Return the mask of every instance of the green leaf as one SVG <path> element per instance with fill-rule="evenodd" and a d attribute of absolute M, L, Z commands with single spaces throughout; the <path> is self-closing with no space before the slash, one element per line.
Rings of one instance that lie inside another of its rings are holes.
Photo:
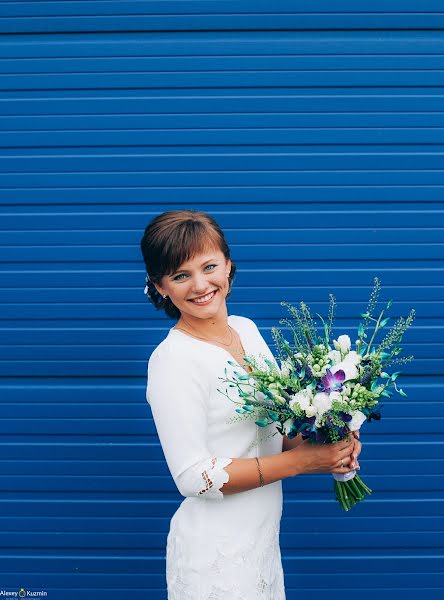
<path fill-rule="evenodd" d="M 392 382 L 393 380 L 394 382 L 397 378 L 401 373 L 402 372 L 396 372 L 391 375 Z"/>
<path fill-rule="evenodd" d="M 385 359 L 389 358 L 390 354 L 385 352 L 382 352 L 380 355 L 381 359 L 385 360 Z"/>
<path fill-rule="evenodd" d="M 270 411 L 269 409 L 268 414 L 273 421 L 278 421 L 279 419 L 279 414 L 274 411 Z"/>
<path fill-rule="evenodd" d="M 245 412 L 242 408 L 238 408 L 234 410 L 236 411 L 236 412 L 240 414 L 243 414 Z"/>
<path fill-rule="evenodd" d="M 383 319 L 380 323 L 379 327 L 382 328 L 389 322 L 390 318 L 391 317 L 386 317 L 388 318 Z"/>
<path fill-rule="evenodd" d="M 364 318 L 368 318 L 370 316 L 369 313 L 361 313 L 360 316 Z"/>
<path fill-rule="evenodd" d="M 268 425 L 269 424 L 267 420 L 266 419 L 262 419 L 260 420 L 256 420 L 255 423 L 257 425 L 260 427 L 264 427 Z"/>
<path fill-rule="evenodd" d="M 316 314 L 322 322 L 324 330 L 325 342 L 328 347 L 329 339 L 328 327 L 327 325 L 322 317 L 319 313 L 316 313 Z"/>
<path fill-rule="evenodd" d="M 383 390 L 381 394 L 381 396 L 388 397 L 392 396 L 391 395 L 387 390 Z"/>
<path fill-rule="evenodd" d="M 246 404 L 245 404 L 243 408 L 245 409 L 243 410 L 250 412 L 250 413 L 254 411 L 254 407 L 252 405 Z"/>
<path fill-rule="evenodd" d="M 264 359 L 265 363 L 266 363 L 270 370 L 274 370 L 274 364 L 269 359 L 265 358 Z"/>
<path fill-rule="evenodd" d="M 387 304 L 387 307 L 385 308 L 389 309 L 392 305 L 393 301 L 391 298 Z"/>
<path fill-rule="evenodd" d="M 228 364 L 230 364 L 232 366 L 237 366 L 239 365 L 235 362 L 230 360 L 228 360 Z"/>
<path fill-rule="evenodd" d="M 364 333 L 364 327 L 362 323 L 359 323 L 358 329 L 358 333 L 359 337 L 363 337 Z"/>
<path fill-rule="evenodd" d="M 385 372 L 382 372 L 380 375 L 381 378 L 386 379 L 390 378 L 390 375 Z"/>
<path fill-rule="evenodd" d="M 402 390 L 404 389 L 399 389 L 399 394 L 404 397 L 408 397 L 406 393 Z"/>

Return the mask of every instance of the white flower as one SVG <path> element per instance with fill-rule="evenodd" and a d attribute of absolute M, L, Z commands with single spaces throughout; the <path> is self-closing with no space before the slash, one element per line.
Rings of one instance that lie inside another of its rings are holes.
<path fill-rule="evenodd" d="M 334 364 L 340 363 L 342 359 L 341 354 L 338 350 L 331 350 L 327 355 L 327 356 L 333 363 Z"/>
<path fill-rule="evenodd" d="M 294 419 L 288 418 L 283 424 L 283 430 L 285 435 L 289 435 L 288 434 L 290 431 L 293 420 Z"/>
<path fill-rule="evenodd" d="M 355 351 L 351 351 L 345 356 L 344 360 L 350 361 L 354 364 L 356 365 L 360 363 L 362 359 L 362 356 Z"/>
<path fill-rule="evenodd" d="M 316 414 L 316 407 L 312 405 L 312 401 L 313 397 L 311 387 L 309 387 L 293 395 L 289 403 L 291 410 L 296 403 L 302 410 L 304 410 L 308 418 Z"/>
<path fill-rule="evenodd" d="M 337 342 L 335 339 L 333 342 L 335 349 L 339 351 L 343 354 L 345 354 L 349 352 L 351 347 L 351 341 L 349 336 L 347 335 L 342 335 L 340 336 L 339 336 Z"/>
<path fill-rule="evenodd" d="M 344 381 L 356 379 L 358 377 L 358 373 L 357 364 L 361 361 L 362 357 L 354 351 L 350 351 L 346 356 L 343 361 L 332 366 L 330 369 L 333 374 L 337 372 L 338 370 L 342 370 L 345 374 L 345 379 Z"/>
<path fill-rule="evenodd" d="M 285 360 L 283 361 L 281 361 L 280 372 L 283 377 L 284 377 L 288 376 L 291 368 L 291 364 L 289 361 Z"/>
<path fill-rule="evenodd" d="M 314 397 L 313 402 L 314 407 L 315 405 L 317 415 L 320 416 L 322 415 L 331 408 L 332 401 L 330 395 L 324 392 L 318 392 Z"/>
<path fill-rule="evenodd" d="M 333 403 L 335 401 L 342 401 L 343 399 L 341 393 L 337 391 L 334 391 L 329 394 L 331 402 Z"/>
<path fill-rule="evenodd" d="M 359 430 L 362 424 L 366 419 L 366 417 L 361 411 L 357 410 L 352 415 L 352 420 L 347 423 L 348 426 L 351 431 L 355 431 Z"/>
<path fill-rule="evenodd" d="M 350 380 L 354 379 L 358 377 L 358 371 L 355 365 L 350 361 L 345 360 L 333 366 L 330 369 L 333 374 L 340 370 L 341 370 L 345 373 L 345 377 L 344 381 Z"/>
<path fill-rule="evenodd" d="M 347 385 L 344 385 L 341 391 L 342 393 L 343 398 L 345 401 L 349 401 L 349 398 L 348 398 L 351 394 L 352 392 L 351 387 L 349 384 L 345 384 Z"/>

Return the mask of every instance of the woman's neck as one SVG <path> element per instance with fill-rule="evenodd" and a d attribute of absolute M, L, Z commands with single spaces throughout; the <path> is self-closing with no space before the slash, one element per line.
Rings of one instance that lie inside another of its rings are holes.
<path fill-rule="evenodd" d="M 226 313 L 224 315 L 220 315 L 206 319 L 200 319 L 186 315 L 185 317 L 181 316 L 175 327 L 183 329 L 194 335 L 209 339 L 213 339 L 214 338 L 223 340 L 227 338 L 229 333 L 228 317 Z"/>

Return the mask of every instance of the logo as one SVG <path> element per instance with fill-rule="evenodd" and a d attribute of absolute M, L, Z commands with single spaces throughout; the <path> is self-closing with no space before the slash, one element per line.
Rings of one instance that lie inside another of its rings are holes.
<path fill-rule="evenodd" d="M 47 597 L 48 595 L 47 591 L 43 590 L 39 591 L 26 590 L 25 588 L 20 588 L 19 592 L 15 591 L 8 591 L 4 589 L 0 589 L 0 599 L 7 598 L 18 598 L 16 597 L 22 598 Z"/>

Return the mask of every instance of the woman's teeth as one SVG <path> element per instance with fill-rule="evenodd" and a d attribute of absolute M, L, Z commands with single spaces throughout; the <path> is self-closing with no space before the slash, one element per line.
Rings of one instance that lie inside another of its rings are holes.
<path fill-rule="evenodd" d="M 214 296 L 215 292 L 215 291 L 201 298 L 195 300 L 191 300 L 192 302 L 197 303 L 204 303 L 208 301 Z"/>

